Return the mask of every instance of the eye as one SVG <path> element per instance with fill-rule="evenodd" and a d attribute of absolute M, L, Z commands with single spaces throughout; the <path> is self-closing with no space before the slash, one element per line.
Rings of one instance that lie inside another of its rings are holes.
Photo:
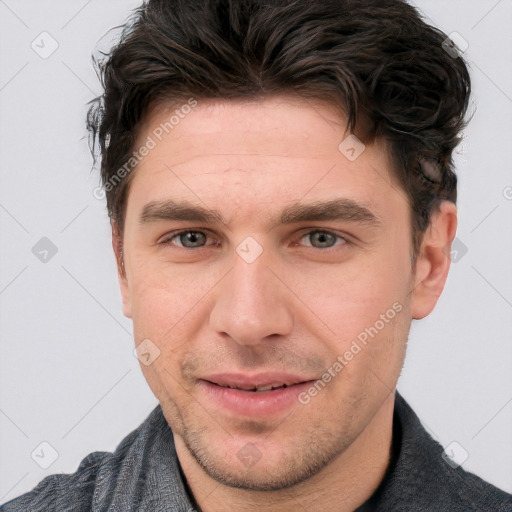
<path fill-rule="evenodd" d="M 182 231 L 175 233 L 171 233 L 169 237 L 168 237 L 158 244 L 163 245 L 177 245 L 178 247 L 182 247 L 186 249 L 194 249 L 203 247 L 207 239 L 207 235 L 200 231 Z M 175 243 L 172 241 L 176 239 L 180 243 Z"/>
<path fill-rule="evenodd" d="M 350 243 L 346 239 L 340 236 L 335 234 L 328 231 L 314 230 L 316 231 L 311 231 L 302 236 L 301 240 L 307 239 L 309 242 L 309 246 L 319 249 L 328 249 L 337 245 L 344 245 Z M 336 244 L 338 239 L 341 243 Z M 308 246 L 308 244 L 304 245 Z"/>

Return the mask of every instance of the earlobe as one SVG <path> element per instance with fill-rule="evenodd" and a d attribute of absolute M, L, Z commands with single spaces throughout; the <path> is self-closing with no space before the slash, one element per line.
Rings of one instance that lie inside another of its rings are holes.
<path fill-rule="evenodd" d="M 433 214 L 430 225 L 425 232 L 417 258 L 414 276 L 413 288 L 411 292 L 411 314 L 413 319 L 420 319 L 429 315 L 433 310 L 444 288 L 451 263 L 451 246 L 456 234 L 457 224 L 457 210 L 455 204 L 449 201 L 443 201 L 438 212 Z"/>
<path fill-rule="evenodd" d="M 117 225 L 115 221 L 112 221 L 111 225 L 112 229 L 112 244 L 114 252 L 118 274 L 118 279 L 122 298 L 123 314 L 128 318 L 132 318 L 131 313 L 130 297 L 128 281 L 124 262 L 125 258 L 123 252 L 123 241 Z"/>

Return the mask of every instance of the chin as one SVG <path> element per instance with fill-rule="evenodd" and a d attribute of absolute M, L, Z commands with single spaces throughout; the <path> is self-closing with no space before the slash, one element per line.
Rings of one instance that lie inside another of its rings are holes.
<path fill-rule="evenodd" d="M 221 442 L 218 437 L 211 441 L 206 439 L 196 431 L 187 430 L 183 438 L 188 451 L 209 477 L 221 484 L 235 488 L 253 491 L 277 491 L 293 487 L 309 479 L 318 473 L 346 448 L 339 438 L 330 437 L 326 439 L 314 434 L 298 439 L 294 442 L 273 442 L 255 439 L 252 443 L 248 435 L 244 441 L 239 439 L 230 446 L 231 436 Z"/>

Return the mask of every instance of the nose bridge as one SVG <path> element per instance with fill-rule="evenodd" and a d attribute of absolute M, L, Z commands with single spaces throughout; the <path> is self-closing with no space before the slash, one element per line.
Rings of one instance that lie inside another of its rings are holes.
<path fill-rule="evenodd" d="M 246 247 L 242 243 L 232 257 L 232 270 L 219 288 L 215 303 L 211 312 L 210 324 L 217 333 L 225 333 L 242 345 L 254 345 L 271 335 L 287 335 L 292 329 L 292 317 L 286 301 L 286 295 L 283 291 L 282 286 L 268 267 L 270 258 L 265 254 L 261 253 L 255 257 L 254 247 Z M 251 257 L 246 256 L 252 252 Z"/>

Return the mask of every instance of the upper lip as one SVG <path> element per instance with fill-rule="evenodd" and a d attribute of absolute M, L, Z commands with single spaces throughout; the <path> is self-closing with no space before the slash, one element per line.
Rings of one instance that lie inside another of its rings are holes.
<path fill-rule="evenodd" d="M 313 380 L 314 378 L 305 377 L 293 374 L 278 372 L 266 372 L 252 375 L 233 373 L 218 373 L 202 377 L 201 380 L 205 380 L 221 386 L 229 386 L 244 389 L 252 389 L 265 386 L 274 385 L 284 385 L 288 386 Z"/>

